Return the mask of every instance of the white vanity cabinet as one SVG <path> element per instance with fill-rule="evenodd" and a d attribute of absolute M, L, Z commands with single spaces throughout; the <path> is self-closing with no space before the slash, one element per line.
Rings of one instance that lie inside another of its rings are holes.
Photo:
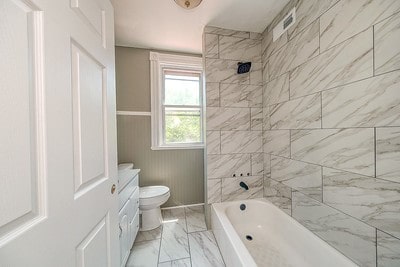
<path fill-rule="evenodd" d="M 119 228 L 120 252 L 121 266 L 125 266 L 135 239 L 139 229 L 139 176 L 140 169 L 133 169 L 133 164 L 123 164 L 118 167 L 119 187 Z"/>

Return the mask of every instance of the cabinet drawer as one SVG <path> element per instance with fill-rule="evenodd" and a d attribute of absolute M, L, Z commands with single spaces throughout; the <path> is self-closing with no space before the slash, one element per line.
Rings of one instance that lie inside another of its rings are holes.
<path fill-rule="evenodd" d="M 129 199 L 135 190 L 139 191 L 138 188 L 138 182 L 139 178 L 137 174 L 126 186 L 119 194 L 119 209 L 121 209 Z"/>

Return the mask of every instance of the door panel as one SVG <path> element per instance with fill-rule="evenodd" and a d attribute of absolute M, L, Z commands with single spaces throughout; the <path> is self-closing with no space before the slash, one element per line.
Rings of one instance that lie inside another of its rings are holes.
<path fill-rule="evenodd" d="M 0 57 L 2 62 L 0 66 L 0 80 L 2 96 L 0 100 L 0 120 L 5 127 L 0 131 L 0 161 L 3 166 L 0 171 L 0 246 L 13 238 L 18 232 L 27 230 L 44 217 L 43 189 L 44 173 L 44 150 L 43 135 L 44 131 L 43 110 L 43 86 L 41 82 L 43 73 L 40 63 L 42 59 L 42 43 L 40 38 L 42 25 L 41 15 L 31 2 L 4 0 L 0 2 L 1 29 L 3 37 L 0 42 Z"/>
<path fill-rule="evenodd" d="M 86 267 L 90 266 L 103 267 L 109 266 L 110 262 L 110 254 L 108 246 L 109 244 L 109 220 L 108 215 L 97 224 L 83 241 L 78 245 L 76 254 L 77 256 L 76 267 Z"/>
<path fill-rule="evenodd" d="M 110 0 L 0 0 L 0 72 L 0 85 L 2 93 L 0 100 L 0 123 L 4 126 L 0 134 L 0 266 L 62 266 L 119 266 L 118 213 L 118 195 L 110 193 L 112 185 L 117 183 L 117 175 L 115 105 L 115 85 L 113 9 Z"/>
<path fill-rule="evenodd" d="M 74 114 L 73 118 L 74 140 L 74 167 L 76 198 L 105 180 L 108 176 L 107 147 L 106 132 L 107 130 L 105 121 L 107 112 L 106 107 L 106 68 L 94 58 L 73 42 L 71 46 L 72 50 L 72 80 L 73 110 Z"/>

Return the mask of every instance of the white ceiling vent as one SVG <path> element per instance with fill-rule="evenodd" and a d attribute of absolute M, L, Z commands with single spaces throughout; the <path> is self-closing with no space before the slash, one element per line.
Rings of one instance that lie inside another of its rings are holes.
<path fill-rule="evenodd" d="M 296 16 L 295 12 L 296 10 L 294 7 L 278 24 L 273 30 L 273 40 L 274 42 L 286 31 L 296 22 Z"/>

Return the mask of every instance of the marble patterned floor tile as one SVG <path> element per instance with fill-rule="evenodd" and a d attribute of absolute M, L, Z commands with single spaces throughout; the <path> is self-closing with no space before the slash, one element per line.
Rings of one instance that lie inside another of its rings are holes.
<path fill-rule="evenodd" d="M 291 130 L 291 158 L 306 162 L 343 170 L 370 176 L 375 176 L 375 159 L 374 128 L 353 128 L 351 129 L 328 129 L 306 130 Z"/>
<path fill-rule="evenodd" d="M 210 26 L 206 26 L 204 29 L 204 33 L 215 34 L 227 36 L 230 36 L 242 38 L 250 38 L 250 32 L 246 31 L 239 31 L 228 29 L 221 28 Z"/>
<path fill-rule="evenodd" d="M 204 54 L 206 58 L 218 58 L 219 56 L 219 44 L 218 40 L 219 36 L 215 34 L 204 34 L 204 38 L 205 46 L 204 44 L 205 49 Z"/>
<path fill-rule="evenodd" d="M 332 48 L 312 59 L 290 72 L 290 97 L 293 98 L 307 95 L 362 79 L 373 76 L 373 35 L 372 28 L 362 32 L 348 40 Z"/>
<path fill-rule="evenodd" d="M 400 266 L 400 239 L 398 239 L 381 231 L 377 230 L 377 267 L 393 267 Z"/>
<path fill-rule="evenodd" d="M 208 179 L 233 177 L 234 174 L 239 177 L 240 173 L 246 174 L 251 172 L 251 161 L 250 154 L 230 154 L 226 155 L 211 155 L 207 156 L 207 175 Z"/>
<path fill-rule="evenodd" d="M 219 36 L 219 58 L 224 59 L 249 61 L 254 62 L 261 62 L 261 41 L 252 39 L 227 36 Z"/>
<path fill-rule="evenodd" d="M 126 267 L 153 267 L 157 266 L 160 246 L 160 239 L 156 239 L 156 240 L 140 242 L 141 243 L 135 243 L 132 249 L 132 251 L 127 262 Z"/>
<path fill-rule="evenodd" d="M 322 201 L 322 167 L 318 165 L 309 164 L 298 161 L 276 156 L 271 156 L 271 178 L 303 193 L 317 200 Z"/>
<path fill-rule="evenodd" d="M 264 91 L 263 95 L 264 99 L 264 106 L 268 106 L 274 104 L 287 101 L 289 100 L 289 75 L 290 74 L 286 73 L 269 82 L 264 85 Z"/>
<path fill-rule="evenodd" d="M 322 126 L 328 128 L 340 128 L 363 127 L 390 126 L 400 126 L 400 71 L 381 75 L 330 90 L 322 92 Z"/>
<path fill-rule="evenodd" d="M 361 266 L 369 266 L 374 267 L 376 262 L 375 243 L 376 235 L 375 228 L 371 227 L 366 224 L 323 204 L 304 195 L 298 192 L 293 192 L 292 217 L 298 221 L 315 234 Z"/>
<path fill-rule="evenodd" d="M 250 108 L 231 108 L 223 107 L 225 108 L 213 107 L 207 107 L 206 111 L 206 124 L 207 130 L 250 130 Z"/>
<path fill-rule="evenodd" d="M 219 107 L 220 103 L 220 96 L 219 87 L 219 83 L 206 83 L 206 107 Z"/>
<path fill-rule="evenodd" d="M 191 259 L 192 267 L 204 267 L 208 266 L 217 267 L 221 267 L 225 266 L 224 262 L 222 258 L 217 244 L 212 231 L 206 231 L 202 232 L 193 233 L 189 234 L 189 239 L 191 255 Z"/>
<path fill-rule="evenodd" d="M 242 177 L 232 178 L 228 178 L 222 179 L 222 202 L 228 201 L 248 199 L 259 198 L 263 197 L 263 176 L 244 176 Z M 246 183 L 249 189 L 246 190 L 240 186 L 240 182 Z"/>
<path fill-rule="evenodd" d="M 291 39 L 300 32 L 312 22 L 319 17 L 339 0 L 305 0 L 299 1 L 296 5 L 296 23 L 291 27 L 288 30 L 289 39 Z"/>
<path fill-rule="evenodd" d="M 310 25 L 302 32 L 291 40 L 286 44 L 278 51 L 269 58 L 269 71 L 270 79 L 273 79 L 289 71 L 310 59 L 318 55 L 319 51 L 319 20 Z"/>
<path fill-rule="evenodd" d="M 195 206 L 185 207 L 186 218 L 187 224 L 188 233 L 189 233 L 208 230 L 205 222 L 204 207 L 203 205 L 198 205 L 200 206 Z"/>
<path fill-rule="evenodd" d="M 186 258 L 184 259 L 177 260 L 166 262 L 160 263 L 159 262 L 158 267 L 191 267 L 191 263 L 190 258 Z"/>
<path fill-rule="evenodd" d="M 220 203 L 222 200 L 222 188 L 221 190 L 222 184 L 222 179 L 208 179 L 207 182 L 207 203 L 209 204 L 216 203 Z"/>
<path fill-rule="evenodd" d="M 234 153 L 262 153 L 262 131 L 221 131 L 221 153 L 225 154 Z"/>
<path fill-rule="evenodd" d="M 222 83 L 224 84 L 220 84 L 220 89 L 221 107 L 262 107 L 262 86 L 251 85 L 231 84 L 226 84 Z"/>
<path fill-rule="evenodd" d="M 136 237 L 135 242 L 136 243 L 145 241 L 149 241 L 162 238 L 161 237 L 162 230 L 162 226 L 152 230 L 146 231 L 139 231 Z"/>
<path fill-rule="evenodd" d="M 390 16 L 400 10 L 400 1 L 396 0 L 377 0 L 373 1 L 367 0 L 359 0 L 355 1 L 351 0 L 344 0 L 340 1 L 326 12 L 320 17 L 320 30 L 321 34 L 320 39 L 320 46 L 321 52 L 326 50 L 343 41 L 368 28 L 374 24 Z"/>
<path fill-rule="evenodd" d="M 270 106 L 270 117 L 271 129 L 308 129 L 321 128 L 321 94 L 320 93 L 308 96 L 307 96 Z"/>
<path fill-rule="evenodd" d="M 190 257 L 188 239 L 186 228 L 186 219 L 173 219 L 177 216 L 173 216 L 169 219 L 166 219 L 164 216 L 163 229 L 160 249 L 159 262 L 163 262 L 175 260 Z"/>
<path fill-rule="evenodd" d="M 328 168 L 323 168 L 323 202 L 349 215 L 359 219 L 373 226 L 397 237 L 400 238 L 400 184 L 369 177 Z"/>
<path fill-rule="evenodd" d="M 206 131 L 206 142 L 207 154 L 220 154 L 220 131 Z"/>
<path fill-rule="evenodd" d="M 400 183 L 400 127 L 391 127 L 389 128 L 376 128 L 376 177 L 391 181 Z"/>
<path fill-rule="evenodd" d="M 400 69 L 400 46 L 392 44 L 400 44 L 400 13 L 398 13 L 393 16 L 379 23 L 374 26 L 374 44 L 375 74 L 379 74 L 395 70 Z"/>
<path fill-rule="evenodd" d="M 271 179 L 266 176 L 264 176 L 264 198 L 265 198 L 289 215 L 291 215 L 292 197 L 292 190 L 291 188 Z"/>
<path fill-rule="evenodd" d="M 229 60 L 217 59 L 206 58 L 205 63 L 205 71 L 207 79 L 207 82 L 214 82 L 231 83 L 250 84 L 250 75 L 249 73 L 238 75 L 237 72 L 237 61 L 233 60 Z"/>
<path fill-rule="evenodd" d="M 272 130 L 270 131 L 264 131 L 263 150 L 264 153 L 267 153 L 280 156 L 286 157 L 290 157 L 290 130 Z"/>
<path fill-rule="evenodd" d="M 187 228 L 185 214 L 184 208 L 178 207 L 180 208 L 174 208 L 162 209 L 163 224 L 167 224 L 170 226 L 168 223 L 172 222 L 177 224 L 186 232 L 187 232 Z M 165 229 L 163 229 L 163 233 L 168 232 L 169 228 Z"/>
<path fill-rule="evenodd" d="M 263 175 L 264 153 L 255 153 L 253 154 L 251 154 L 251 175 L 254 176 L 258 176 Z"/>
<path fill-rule="evenodd" d="M 251 108 L 251 126 L 251 130 L 255 130 L 255 131 L 259 130 L 263 130 L 263 108 Z"/>

